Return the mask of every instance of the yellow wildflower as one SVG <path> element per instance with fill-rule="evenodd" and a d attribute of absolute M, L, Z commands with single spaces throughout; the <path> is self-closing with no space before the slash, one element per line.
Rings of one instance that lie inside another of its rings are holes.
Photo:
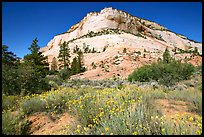
<path fill-rule="evenodd" d="M 137 131 L 136 131 L 132 133 L 134 134 L 132 135 L 138 135 Z"/>
<path fill-rule="evenodd" d="M 99 110 L 103 110 L 103 108 L 99 108 Z"/>
<path fill-rule="evenodd" d="M 109 129 L 107 126 L 105 129 L 106 132 L 110 130 Z"/>
<path fill-rule="evenodd" d="M 77 128 L 80 128 L 81 126 L 82 125 L 77 125 Z"/>
<path fill-rule="evenodd" d="M 90 127 L 90 128 L 94 126 L 91 124 L 89 124 L 88 127 Z"/>
<path fill-rule="evenodd" d="M 162 128 L 162 132 L 166 131 L 164 130 L 166 129 Z"/>
<path fill-rule="evenodd" d="M 103 117 L 101 116 L 105 113 L 103 112 L 102 111 L 99 115 L 99 117 Z"/>
<path fill-rule="evenodd" d="M 78 129 L 74 132 L 79 133 L 80 133 L 80 130 Z"/>
<path fill-rule="evenodd" d="M 189 117 L 189 119 L 188 119 L 190 122 L 193 121 L 193 117 Z"/>
<path fill-rule="evenodd" d="M 85 128 L 84 126 L 84 130 L 87 131 L 90 129 L 86 127 Z"/>
<path fill-rule="evenodd" d="M 197 130 L 196 133 L 197 135 L 201 135 L 201 131 L 199 130 Z"/>

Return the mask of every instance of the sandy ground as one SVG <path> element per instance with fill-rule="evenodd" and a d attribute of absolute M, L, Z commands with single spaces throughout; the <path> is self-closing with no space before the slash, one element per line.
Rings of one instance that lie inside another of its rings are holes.
<path fill-rule="evenodd" d="M 28 119 L 28 120 L 32 122 L 30 132 L 33 135 L 45 135 L 49 134 L 52 135 L 71 134 L 68 127 L 70 127 L 77 122 L 75 118 L 71 116 L 67 113 L 64 113 L 57 117 L 58 116 L 55 116 L 53 117 L 43 112 L 38 112 L 34 114 L 29 116 Z M 190 105 L 189 102 L 179 101 L 164 99 L 156 99 L 155 102 L 156 109 L 162 113 L 162 115 L 166 115 L 167 120 L 177 119 L 176 114 L 183 115 L 181 114 L 186 114 L 193 117 L 194 113 L 188 111 L 188 105 Z"/>
<path fill-rule="evenodd" d="M 32 122 L 30 132 L 33 135 L 39 135 L 56 134 L 61 134 L 67 131 L 67 126 L 69 126 L 75 123 L 75 119 L 67 113 L 65 113 L 61 115 L 58 117 L 54 117 L 42 112 L 38 112 L 28 117 L 28 120 Z"/>

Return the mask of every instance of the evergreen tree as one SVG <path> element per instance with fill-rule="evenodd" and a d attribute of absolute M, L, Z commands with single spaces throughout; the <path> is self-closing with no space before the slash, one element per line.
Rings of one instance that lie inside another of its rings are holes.
<path fill-rule="evenodd" d="M 89 45 L 85 46 L 84 51 L 84 53 L 89 53 L 89 46 L 87 46 Z"/>
<path fill-rule="evenodd" d="M 171 61 L 171 56 L 169 51 L 166 47 L 164 54 L 163 52 L 163 62 L 168 63 L 172 62 Z"/>
<path fill-rule="evenodd" d="M 52 60 L 51 66 L 51 70 L 55 70 L 53 71 L 57 70 L 57 59 L 54 57 Z"/>
<path fill-rule="evenodd" d="M 76 57 L 75 57 L 72 62 L 71 67 L 71 71 L 72 75 L 74 75 L 78 73 L 79 71 L 78 66 L 78 62 Z"/>
<path fill-rule="evenodd" d="M 20 82 L 20 78 L 17 69 L 18 71 L 18 69 L 14 67 L 10 67 L 4 64 L 2 64 L 2 93 L 6 94 L 7 95 L 19 95 L 21 91 L 21 86 L 19 80 Z"/>
<path fill-rule="evenodd" d="M 61 69 L 63 67 L 65 69 L 69 69 L 70 63 L 69 58 L 71 57 L 70 54 L 70 50 L 68 46 L 68 43 L 67 42 L 63 42 L 60 47 L 60 49 L 58 57 L 59 60 L 58 60 L 60 64 L 59 63 Z"/>
<path fill-rule="evenodd" d="M 19 76 L 17 70 L 20 64 L 20 58 L 16 56 L 13 52 L 9 51 L 8 50 L 8 46 L 4 45 L 2 47 L 2 93 L 6 94 L 7 95 L 15 95 L 20 93 L 21 89 L 20 90 Z"/>
<path fill-rule="evenodd" d="M 76 54 L 78 54 L 77 63 L 78 61 L 77 66 L 77 70 L 79 70 L 78 73 L 83 72 L 85 71 L 85 67 L 82 66 L 84 65 L 83 58 L 83 53 L 84 52 L 80 51 Z"/>
<path fill-rule="evenodd" d="M 23 93 L 25 90 L 30 93 L 36 93 L 49 89 L 48 85 L 45 81 L 45 76 L 48 74 L 49 70 L 49 65 L 47 59 L 48 59 L 47 56 L 43 56 L 42 52 L 39 51 L 40 48 L 37 43 L 38 42 L 37 38 L 35 38 L 32 43 L 30 47 L 28 48 L 31 52 L 31 54 L 28 54 L 24 56 L 24 63 L 21 64 L 21 67 L 19 71 L 21 73 L 27 75 L 26 77 L 22 76 L 21 85 L 23 85 L 21 90 L 22 90 Z"/>
<path fill-rule="evenodd" d="M 127 51 L 127 49 L 125 47 L 123 50 L 123 53 L 126 53 Z"/>
<path fill-rule="evenodd" d="M 12 67 L 19 65 L 20 62 L 20 58 L 19 57 L 15 57 L 17 56 L 12 52 L 8 51 L 8 46 L 6 45 L 2 45 L 2 64 L 9 66 L 14 66 Z"/>
<path fill-rule="evenodd" d="M 76 45 L 73 50 L 73 53 L 77 53 L 79 50 L 78 45 Z"/>
<path fill-rule="evenodd" d="M 199 55 L 198 48 L 196 47 L 194 47 L 194 49 L 193 54 L 196 55 L 194 56 Z"/>
<path fill-rule="evenodd" d="M 107 47 L 105 46 L 104 45 L 103 52 L 105 52 Z"/>
<path fill-rule="evenodd" d="M 93 46 L 91 53 L 95 53 L 96 51 L 94 47 Z"/>
<path fill-rule="evenodd" d="M 39 71 L 43 71 L 46 75 L 46 73 L 49 69 L 48 58 L 47 56 L 43 56 L 42 52 L 39 51 L 40 48 L 37 43 L 38 42 L 37 38 L 35 38 L 32 43 L 30 47 L 28 48 L 31 52 L 31 54 L 28 54 L 24 56 L 24 62 L 25 64 L 35 66 L 33 67 Z"/>
<path fill-rule="evenodd" d="M 77 53 L 78 56 L 74 58 L 71 65 L 71 69 L 72 75 L 74 75 L 85 71 L 85 67 L 83 67 L 84 63 L 83 62 L 83 53 L 80 49 Z"/>
<path fill-rule="evenodd" d="M 20 78 L 19 80 L 20 86 L 20 90 L 21 90 L 20 94 L 23 96 L 29 93 L 34 93 L 38 90 L 37 86 L 38 88 L 39 82 L 36 80 L 41 79 L 41 77 L 37 78 L 36 78 L 37 72 L 32 65 L 27 65 L 26 63 L 22 63 L 19 67 L 18 69 L 18 73 Z M 35 76 L 36 79 L 34 79 Z"/>

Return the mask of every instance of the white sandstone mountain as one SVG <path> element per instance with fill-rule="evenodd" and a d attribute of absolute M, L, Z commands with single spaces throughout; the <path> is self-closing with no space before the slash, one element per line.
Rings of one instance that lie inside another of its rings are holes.
<path fill-rule="evenodd" d="M 69 47 L 72 53 L 72 58 L 76 55 L 73 53 L 73 49 L 76 45 L 83 50 L 83 47 L 88 46 L 91 51 L 93 48 L 98 52 L 94 53 L 84 53 L 84 65 L 88 70 L 82 75 L 80 77 L 84 78 L 95 79 L 111 78 L 113 76 L 121 76 L 125 77 L 136 68 L 149 63 L 156 61 L 159 57 L 162 58 L 162 54 L 166 47 L 171 51 L 172 56 L 178 59 L 188 59 L 187 61 L 195 65 L 200 65 L 202 58 L 201 56 L 197 57 L 192 56 L 192 54 L 175 54 L 172 50 L 178 49 L 189 50 L 194 50 L 195 47 L 197 47 L 200 54 L 202 54 L 202 44 L 191 40 L 182 35 L 172 32 L 166 28 L 156 23 L 133 16 L 125 12 L 116 9 L 110 8 L 105 8 L 99 12 L 91 12 L 78 23 L 72 26 L 68 31 L 61 34 L 57 35 L 44 47 L 40 49 L 44 55 L 48 56 L 48 62 L 52 63 L 51 62 L 53 58 L 58 56 L 59 52 L 60 46 L 64 41 L 69 42 Z M 95 63 L 97 69 L 93 69 L 91 64 Z M 102 63 L 105 67 L 100 67 Z M 126 52 L 123 52 L 124 48 L 126 49 Z M 80 76 L 78 75 L 76 77 Z"/>

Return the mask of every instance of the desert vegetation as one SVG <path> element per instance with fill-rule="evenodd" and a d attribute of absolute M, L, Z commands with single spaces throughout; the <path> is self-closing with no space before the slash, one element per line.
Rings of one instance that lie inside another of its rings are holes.
<path fill-rule="evenodd" d="M 89 38 L 97 36 L 105 35 L 112 34 L 122 34 L 123 31 L 116 29 L 103 29 L 103 30 L 96 32 L 91 31 L 86 34 L 81 36 L 77 38 L 74 38 L 68 42 L 72 42 L 78 39 L 85 38 Z"/>
<path fill-rule="evenodd" d="M 200 52 L 199 54 L 198 49 L 197 47 L 193 47 L 195 48 L 193 49 L 184 50 L 179 48 L 174 49 L 176 55 L 177 54 L 182 54 L 187 53 L 191 53 L 195 56 L 200 56 Z"/>
<path fill-rule="evenodd" d="M 69 51 L 67 43 L 63 43 L 59 55 L 59 62 L 62 68 L 59 72 L 56 69 L 55 59 L 50 71 L 46 62 L 46 57 L 42 56 L 38 49 L 37 40 L 36 38 L 30 46 L 31 53 L 25 56 L 23 61 L 18 60 L 14 53 L 8 51 L 8 46 L 2 46 L 2 134 L 8 135 L 52 134 L 69 135 L 202 135 L 202 65 L 198 67 L 194 67 L 189 64 L 183 64 L 170 56 L 168 49 L 165 50 L 163 57 L 159 62 L 136 69 L 133 73 L 129 75 L 128 79 L 122 79 L 114 77 L 112 79 L 100 80 L 76 79 L 69 79 L 70 74 L 77 74 L 85 70 L 77 68 L 83 68 L 83 64 L 78 67 L 76 62 L 82 62 L 83 59 L 82 52 L 76 48 L 77 57 L 71 63 L 69 59 Z M 62 121 L 66 124 L 60 124 L 60 120 L 65 114 L 73 117 L 73 121 Z M 43 129 L 48 123 L 50 119 L 53 127 L 57 125 L 57 130 L 53 129 Z M 38 121 L 42 114 L 48 116 L 41 121 Z M 95 68 L 97 66 L 92 61 L 92 67 Z M 105 67 L 102 61 L 99 67 Z M 35 120 L 31 117 L 37 117 Z"/>
<path fill-rule="evenodd" d="M 22 59 L 18 57 L 11 51 L 7 45 L 2 45 L 2 134 L 5 135 L 202 135 L 202 43 L 191 40 L 181 34 L 177 34 L 154 22 L 136 17 L 122 11 L 109 7 L 97 12 L 90 13 L 78 23 L 74 25 L 66 32 L 55 36 L 49 41 L 45 47 L 40 48 L 36 37 L 28 47 L 29 52 Z M 163 48 L 167 47 L 162 56 Z M 73 21 L 70 17 L 69 24 Z M 24 44 L 27 38 L 23 38 Z M 16 42 L 16 46 L 21 47 Z M 54 25 L 59 28 L 57 24 Z"/>
<path fill-rule="evenodd" d="M 51 69 L 49 70 L 48 58 L 47 57 L 42 55 L 43 54 L 39 51 L 40 47 L 37 45 L 38 41 L 36 37 L 32 42 L 31 46 L 27 49 L 29 49 L 31 53 L 26 55 L 25 55 L 23 59 L 21 59 L 14 54 L 13 52 L 9 51 L 8 50 L 8 46 L 4 45 L 2 47 L 2 93 L 6 95 L 19 95 L 19 94 L 23 96 L 28 94 L 39 93 L 51 89 L 51 85 L 53 85 L 52 80 L 50 83 L 49 75 L 55 75 L 59 76 L 60 80 L 62 81 L 68 78 L 72 75 L 80 73 L 85 71 L 86 69 L 83 65 L 83 52 L 80 50 L 75 51 L 77 55 L 72 61 L 71 63 L 70 58 L 70 50 L 68 46 L 68 42 L 65 42 L 61 45 L 59 54 L 58 59 L 54 58 L 53 59 L 51 65 Z M 59 70 L 58 68 L 57 66 L 59 66 Z"/>
<path fill-rule="evenodd" d="M 76 119 L 73 123 L 61 128 L 61 131 L 46 131 L 46 134 L 69 134 L 74 135 L 78 134 L 91 135 L 97 134 L 102 135 L 120 134 L 122 135 L 126 134 L 131 135 L 170 135 L 175 134 L 179 135 L 188 134 L 202 134 L 202 94 L 201 90 L 188 88 L 188 89 L 180 91 L 166 89 L 159 87 L 155 89 L 150 87 L 148 88 L 143 88 L 137 84 L 131 84 L 127 82 L 113 81 L 114 80 L 104 81 L 91 81 L 71 80 L 66 82 L 56 90 L 53 89 L 39 94 L 33 94 L 22 97 L 20 96 L 2 96 L 2 130 L 4 134 L 31 134 L 29 129 L 32 127 L 32 122 L 28 120 L 28 117 L 38 112 L 44 112 L 48 115 L 51 115 L 56 121 L 62 114 L 67 113 Z M 163 113 L 161 107 L 157 109 L 156 103 L 158 99 L 162 99 L 188 102 L 188 111 L 184 113 L 179 113 L 180 109 L 176 111 L 177 113 L 171 115 L 167 113 Z M 117 83 L 115 87 L 106 87 L 114 84 Z M 16 117 L 12 112 L 18 112 Z M 88 82 L 90 86 L 85 86 Z M 101 87 L 100 83 L 105 85 Z"/>
<path fill-rule="evenodd" d="M 182 61 L 173 59 L 170 54 L 168 49 L 166 49 L 163 55 L 163 60 L 159 59 L 157 63 L 153 63 L 150 65 L 146 65 L 140 68 L 135 70 L 132 74 L 129 75 L 128 80 L 131 81 L 138 81 L 145 82 L 149 81 L 154 80 L 166 86 L 171 86 L 178 82 L 182 80 L 188 80 L 193 73 L 195 69 L 196 68 L 192 65 L 187 63 L 182 63 L 180 62 Z"/>
<path fill-rule="evenodd" d="M 146 36 L 142 35 L 140 32 L 136 33 L 133 33 L 129 31 L 116 29 L 112 29 L 108 28 L 109 29 L 104 29 L 100 31 L 96 32 L 91 31 L 86 34 L 81 36 L 77 38 L 74 38 L 68 41 L 69 43 L 73 42 L 78 39 L 87 38 L 89 38 L 99 36 L 105 35 L 118 34 L 126 33 L 136 36 L 141 37 L 145 39 L 146 39 Z M 159 38 L 161 39 L 160 36 Z"/>

